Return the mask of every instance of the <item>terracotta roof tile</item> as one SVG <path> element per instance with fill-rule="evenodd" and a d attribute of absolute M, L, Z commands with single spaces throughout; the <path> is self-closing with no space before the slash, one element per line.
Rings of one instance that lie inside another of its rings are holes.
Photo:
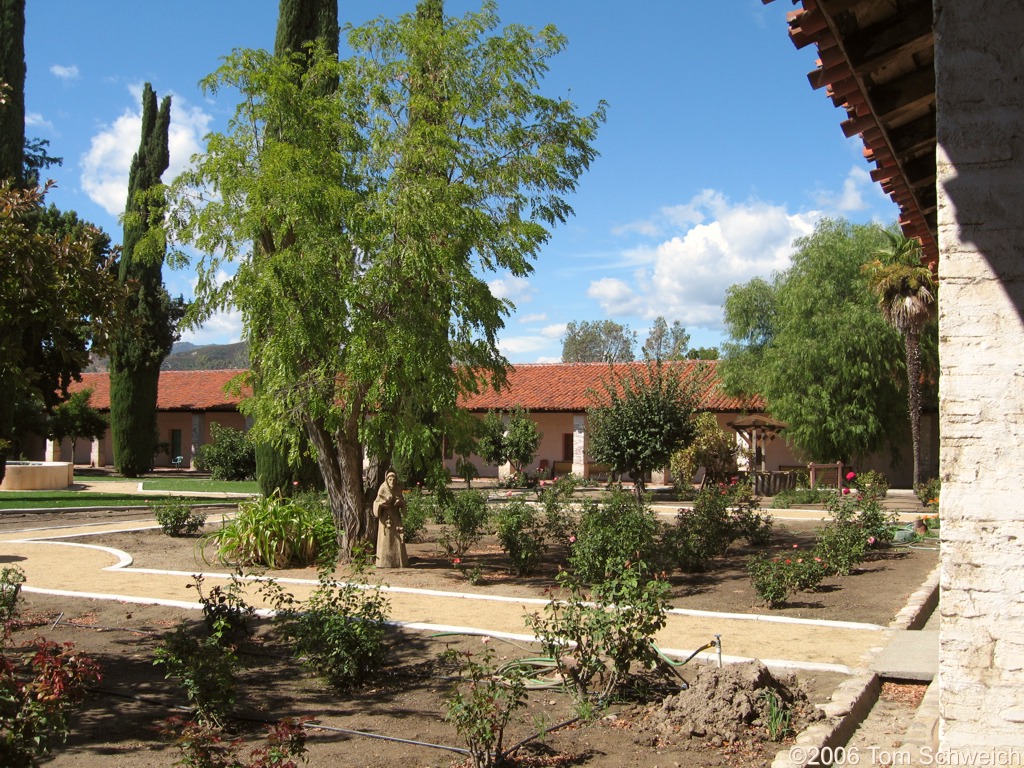
<path fill-rule="evenodd" d="M 497 393 L 491 389 L 461 397 L 461 405 L 471 411 L 508 410 L 517 405 L 539 412 L 584 412 L 592 403 L 587 391 L 601 389 L 601 382 L 609 376 L 610 366 L 604 363 L 578 363 L 574 364 L 521 364 L 510 368 L 506 387 Z M 246 386 L 238 396 L 227 393 L 228 382 L 246 371 L 234 369 L 209 371 L 161 371 L 158 394 L 158 410 L 165 411 L 233 410 L 250 391 Z M 702 376 L 700 408 L 717 412 L 760 412 L 764 410 L 764 401 L 761 397 L 747 398 L 732 397 L 723 392 L 717 374 L 717 361 L 685 361 L 666 364 L 684 376 Z M 108 373 L 84 373 L 82 382 L 73 384 L 71 391 L 92 387 L 91 405 L 100 410 L 109 410 L 110 400 Z M 612 365 L 617 375 L 622 375 L 631 367 L 643 367 L 643 362 Z"/>
<path fill-rule="evenodd" d="M 159 383 L 157 406 L 159 411 L 204 411 L 235 410 L 241 400 L 250 393 L 246 386 L 240 395 L 229 394 L 226 388 L 230 381 L 240 374 L 246 373 L 245 369 L 226 369 L 228 370 L 161 371 Z M 110 395 L 109 374 L 103 373 L 83 373 L 81 382 L 71 384 L 71 392 L 92 387 L 91 406 L 100 410 L 110 410 Z"/>

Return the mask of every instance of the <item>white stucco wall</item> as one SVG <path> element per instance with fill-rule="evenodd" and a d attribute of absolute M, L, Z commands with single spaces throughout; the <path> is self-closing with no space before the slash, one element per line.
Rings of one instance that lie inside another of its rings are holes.
<path fill-rule="evenodd" d="M 981 6 L 959 0 L 935 0 L 940 270 L 941 452 L 942 579 L 940 647 L 941 748 L 957 753 L 967 748 L 1014 749 L 1018 759 L 1024 759 L 1024 495 L 1024 325 L 1021 318 L 1024 311 L 1024 58 L 1020 52 L 1024 29 L 1024 5 L 1018 0 L 990 0 Z"/>

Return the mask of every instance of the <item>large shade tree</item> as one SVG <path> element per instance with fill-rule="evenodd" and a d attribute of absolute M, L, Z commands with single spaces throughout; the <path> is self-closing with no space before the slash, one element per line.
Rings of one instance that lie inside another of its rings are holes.
<path fill-rule="evenodd" d="M 23 156 L 25 144 L 25 117 L 24 88 L 26 73 L 24 41 L 25 21 L 25 0 L 0 0 L 0 59 L 0 181 L 7 180 L 20 184 L 24 179 Z"/>
<path fill-rule="evenodd" d="M 919 241 L 886 230 L 887 245 L 878 251 L 878 258 L 864 266 L 870 287 L 878 299 L 880 309 L 885 320 L 902 335 L 905 345 L 908 401 L 913 452 L 913 482 L 915 486 L 923 482 L 923 462 L 921 452 L 922 377 L 921 344 L 922 335 L 934 315 L 937 296 L 937 282 L 931 269 L 922 263 L 922 255 Z"/>
<path fill-rule="evenodd" d="M 872 261 L 886 239 L 878 227 L 828 219 L 820 221 L 811 235 L 797 240 L 791 266 L 768 281 L 760 278 L 728 289 L 723 313 L 729 337 L 719 369 L 724 385 L 732 393 L 764 395 L 772 416 L 787 423 L 785 436 L 808 460 L 848 462 L 886 446 L 897 449 L 904 440 L 906 420 L 902 339 L 881 315 L 861 266 Z"/>
<path fill-rule="evenodd" d="M 115 466 L 124 476 L 136 476 L 152 468 L 158 438 L 156 413 L 160 367 L 177 337 L 177 325 L 183 313 L 181 301 L 171 300 L 164 286 L 162 276 L 166 245 L 163 228 L 164 196 L 161 178 L 169 163 L 170 96 L 165 97 L 158 109 L 156 94 L 147 82 L 142 95 L 142 138 L 130 168 L 128 195 L 124 218 L 124 238 L 119 267 L 119 280 L 125 293 L 116 328 L 112 334 L 110 350 L 110 386 L 111 426 Z"/>
<path fill-rule="evenodd" d="M 562 362 L 569 363 L 600 362 L 611 363 L 628 362 L 634 360 L 634 348 L 638 335 L 628 327 L 611 320 L 603 321 L 572 321 L 568 323 L 563 338 Z"/>
<path fill-rule="evenodd" d="M 539 94 L 540 79 L 566 40 L 550 26 L 536 32 L 514 25 L 499 33 L 492 5 L 458 20 L 442 17 L 440 2 L 427 2 L 416 13 L 348 30 L 351 57 L 341 62 L 321 45 L 301 61 L 256 50 L 237 50 L 203 84 L 209 93 L 237 89 L 242 98 L 228 132 L 210 136 L 206 152 L 176 185 L 177 235 L 200 250 L 195 320 L 231 302 L 241 310 L 251 358 L 260 369 L 260 389 L 243 405 L 259 426 L 283 418 L 301 422 L 315 446 L 345 557 L 370 528 L 362 472 L 364 448 L 378 456 L 390 445 L 395 458 L 423 455 L 437 445 L 438 427 L 426 414 L 454 410 L 459 393 L 479 386 L 482 379 L 501 384 L 506 362 L 497 348 L 497 334 L 511 305 L 491 294 L 484 276 L 493 269 L 524 277 L 552 227 L 572 214 L 566 198 L 595 155 L 593 143 L 604 108 L 580 116 L 569 101 Z M 221 284 L 216 277 L 225 260 L 237 263 L 236 276 Z"/>

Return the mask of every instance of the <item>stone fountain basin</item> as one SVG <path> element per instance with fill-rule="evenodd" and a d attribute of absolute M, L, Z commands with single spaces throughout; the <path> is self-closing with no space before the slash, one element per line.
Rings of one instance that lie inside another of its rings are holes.
<path fill-rule="evenodd" d="M 41 462 L 7 461 L 6 466 L 6 474 L 0 486 L 0 490 L 18 491 L 23 490 L 53 490 L 67 488 L 73 484 L 73 469 L 74 465 L 70 462 Z"/>

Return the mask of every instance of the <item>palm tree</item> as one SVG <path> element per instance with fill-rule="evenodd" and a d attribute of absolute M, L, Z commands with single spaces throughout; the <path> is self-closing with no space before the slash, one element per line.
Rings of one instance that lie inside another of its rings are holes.
<path fill-rule="evenodd" d="M 930 268 L 922 264 L 920 242 L 885 230 L 888 246 L 879 250 L 874 261 L 864 265 L 871 289 L 876 294 L 884 319 L 903 336 L 905 342 L 909 408 L 913 449 L 913 482 L 915 486 L 923 482 L 922 473 L 920 428 L 921 376 L 920 343 L 921 334 L 935 310 L 938 284 Z"/>

